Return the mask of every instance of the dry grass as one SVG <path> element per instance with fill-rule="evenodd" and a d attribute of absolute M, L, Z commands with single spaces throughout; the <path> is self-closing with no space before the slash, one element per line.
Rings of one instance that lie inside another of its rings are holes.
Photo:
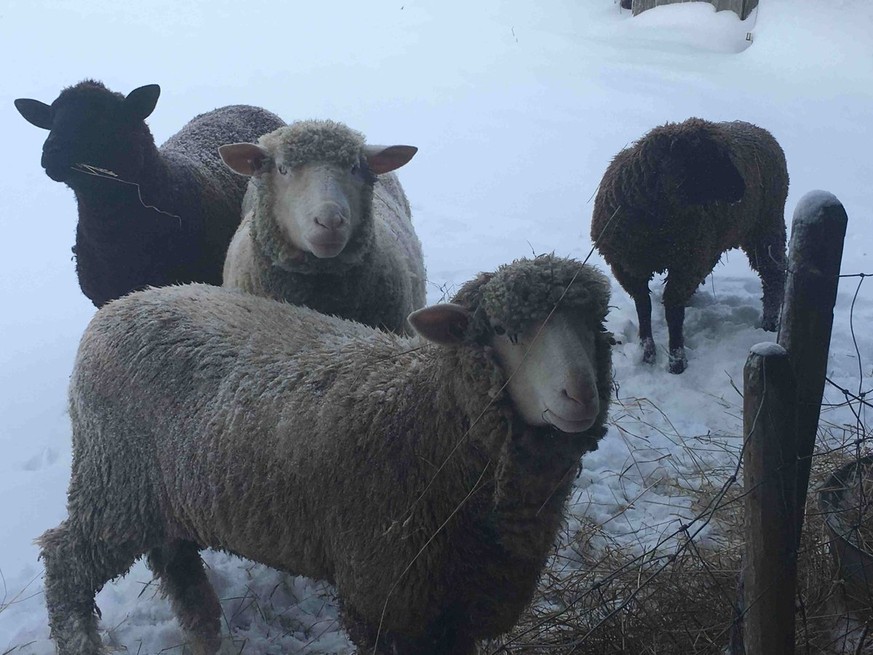
<path fill-rule="evenodd" d="M 873 552 L 873 462 L 866 461 L 855 466 L 853 474 L 846 478 L 847 493 L 838 510 L 844 510 L 835 515 L 841 531 L 846 534 L 853 544 L 868 552 Z"/>
<path fill-rule="evenodd" d="M 648 550 L 627 547 L 608 539 L 601 528 L 591 523 L 584 524 L 571 541 L 550 562 L 537 598 L 510 636 L 486 645 L 482 653 L 533 653 L 595 655 L 629 653 L 642 655 L 727 653 L 737 616 L 738 581 L 743 549 L 743 491 L 739 484 L 711 485 L 699 492 L 695 503 L 702 513 L 711 511 L 710 532 L 706 539 L 694 539 L 691 525 L 676 539 Z M 815 491 L 835 468 L 854 458 L 852 450 L 832 449 L 815 456 L 802 545 L 798 555 L 797 653 L 873 653 L 873 636 L 866 633 L 873 628 L 873 612 L 847 598 L 842 583 L 837 580 L 827 532 Z M 569 572 L 564 561 L 569 551 L 575 563 Z"/>

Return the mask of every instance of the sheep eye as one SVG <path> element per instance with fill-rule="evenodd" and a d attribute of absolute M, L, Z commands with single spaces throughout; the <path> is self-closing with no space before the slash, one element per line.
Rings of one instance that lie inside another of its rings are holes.
<path fill-rule="evenodd" d="M 493 330 L 496 335 L 501 336 L 506 334 L 506 329 L 501 325 L 493 325 Z"/>
<path fill-rule="evenodd" d="M 285 175 L 286 175 L 288 171 L 286 166 L 280 163 L 277 167 L 280 174 Z"/>

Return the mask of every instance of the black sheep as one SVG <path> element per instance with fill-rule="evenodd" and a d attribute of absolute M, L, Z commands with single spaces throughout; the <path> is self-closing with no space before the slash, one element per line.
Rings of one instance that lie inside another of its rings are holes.
<path fill-rule="evenodd" d="M 159 149 L 144 119 L 152 113 L 160 93 L 159 85 L 145 85 L 124 96 L 93 80 L 86 80 L 63 90 L 51 106 L 33 99 L 16 99 L 15 106 L 27 122 L 51 132 L 44 143 L 41 163 L 50 179 L 67 184 L 75 193 L 79 214 L 74 251 L 79 284 L 84 294 L 98 307 L 135 289 L 196 281 L 220 285 L 226 249 L 240 221 L 240 208 L 247 181 L 226 169 L 218 154 L 218 146 L 233 141 L 250 141 L 285 124 L 281 119 L 264 109 L 242 105 L 226 106 L 195 117 Z"/>
<path fill-rule="evenodd" d="M 683 324 L 686 304 L 726 250 L 742 247 L 753 269 L 759 273 L 763 286 L 763 330 L 775 331 L 784 293 L 786 232 L 783 212 L 788 190 L 788 175 L 784 153 L 770 132 L 743 121 L 715 123 L 693 117 L 683 122 L 659 126 L 616 155 L 604 175 L 596 195 L 590 237 L 611 268 L 617 280 L 635 301 L 644 363 L 653 363 L 656 357 L 651 325 L 651 303 L 648 284 L 655 273 L 668 272 L 663 298 L 669 334 L 669 371 L 680 374 L 688 365 L 684 349 Z"/>

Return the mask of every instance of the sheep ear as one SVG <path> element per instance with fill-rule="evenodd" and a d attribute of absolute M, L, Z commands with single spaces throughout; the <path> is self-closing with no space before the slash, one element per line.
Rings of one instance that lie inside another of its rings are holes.
<path fill-rule="evenodd" d="M 399 168 L 409 162 L 418 150 L 417 147 L 405 145 L 379 146 L 375 145 L 364 145 L 363 152 L 371 171 L 376 174 L 381 174 L 389 172 Z"/>
<path fill-rule="evenodd" d="M 253 176 L 264 170 L 265 164 L 270 158 L 269 152 L 256 144 L 250 143 L 235 143 L 219 146 L 218 151 L 225 164 L 236 173 L 247 176 Z"/>
<path fill-rule="evenodd" d="M 125 99 L 123 105 L 125 110 L 132 119 L 139 120 L 143 120 L 149 116 L 153 111 L 157 103 L 160 93 L 160 86 L 156 84 L 150 84 L 135 89 L 128 94 Z"/>
<path fill-rule="evenodd" d="M 459 305 L 451 303 L 444 303 L 423 308 L 412 312 L 408 317 L 409 323 L 416 333 L 425 339 L 439 345 L 452 346 L 460 345 L 464 340 L 464 336 L 470 321 L 470 312 L 465 308 Z"/>
<path fill-rule="evenodd" d="M 14 105 L 19 112 L 28 122 L 37 127 L 48 130 L 52 130 L 52 111 L 51 106 L 37 100 L 25 98 L 19 98 L 14 101 Z"/>

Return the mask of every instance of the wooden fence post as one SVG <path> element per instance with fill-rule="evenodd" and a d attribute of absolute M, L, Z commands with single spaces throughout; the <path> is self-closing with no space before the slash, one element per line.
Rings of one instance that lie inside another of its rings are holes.
<path fill-rule="evenodd" d="M 829 192 L 813 191 L 801 198 L 794 213 L 784 301 L 777 344 L 760 344 L 752 349 L 744 370 L 744 481 L 746 493 L 746 549 L 741 580 L 740 613 L 731 641 L 731 655 L 792 655 L 795 651 L 795 609 L 797 556 L 823 392 L 847 218 L 841 203 Z"/>
<path fill-rule="evenodd" d="M 743 641 L 746 655 L 793 655 L 795 651 L 795 603 L 797 570 L 796 505 L 797 446 L 795 436 L 795 383 L 789 355 L 785 349 L 773 342 L 753 346 L 744 368 L 744 454 L 745 528 L 746 549 L 743 567 Z"/>
<path fill-rule="evenodd" d="M 788 272 L 778 342 L 789 353 L 796 383 L 797 413 L 796 430 L 798 465 L 796 496 L 796 535 L 798 546 L 803 524 L 805 503 L 825 381 L 829 349 L 843 247 L 848 219 L 843 206 L 835 196 L 825 191 L 811 191 L 801 198 L 794 213 L 789 251 Z"/>

